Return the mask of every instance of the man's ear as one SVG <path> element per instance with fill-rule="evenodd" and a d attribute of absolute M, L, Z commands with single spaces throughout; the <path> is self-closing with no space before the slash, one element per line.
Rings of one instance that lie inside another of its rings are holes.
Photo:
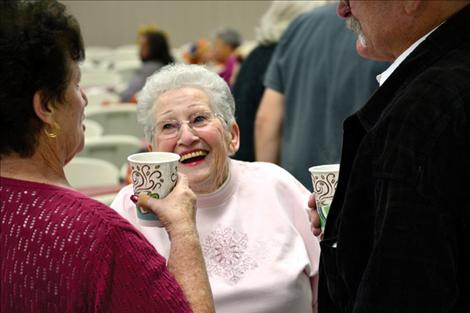
<path fill-rule="evenodd" d="M 153 151 L 153 145 L 149 143 L 148 145 L 147 143 L 147 149 L 150 153 L 151 152 Z"/>
<path fill-rule="evenodd" d="M 238 151 L 240 144 L 240 130 L 238 124 L 235 122 L 234 121 L 230 127 L 230 134 L 231 138 L 230 138 L 228 147 L 229 153 L 229 155 L 233 155 Z"/>
<path fill-rule="evenodd" d="M 46 97 L 43 91 L 37 90 L 33 96 L 33 108 L 36 114 L 40 120 L 47 124 L 51 125 L 55 122 L 54 117 L 55 108 L 53 106 L 51 102 L 46 100 Z"/>

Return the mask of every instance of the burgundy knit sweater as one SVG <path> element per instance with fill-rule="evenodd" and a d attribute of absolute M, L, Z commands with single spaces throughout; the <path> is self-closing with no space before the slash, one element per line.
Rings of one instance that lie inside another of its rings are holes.
<path fill-rule="evenodd" d="M 165 261 L 137 230 L 110 208 L 77 192 L 54 186 L 0 177 L 0 312 L 140 312 L 192 312 L 181 290 L 173 277 L 166 268 Z"/>

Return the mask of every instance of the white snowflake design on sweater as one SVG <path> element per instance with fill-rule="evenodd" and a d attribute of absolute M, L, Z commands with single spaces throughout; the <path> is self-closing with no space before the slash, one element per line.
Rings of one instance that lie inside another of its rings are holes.
<path fill-rule="evenodd" d="M 226 228 L 218 227 L 207 236 L 202 245 L 204 255 L 209 276 L 216 275 L 228 280 L 230 283 L 235 284 L 239 282 L 248 271 L 258 267 L 258 265 L 254 259 L 247 255 L 248 243 L 248 238 L 247 234 L 235 230 L 229 227 Z"/>

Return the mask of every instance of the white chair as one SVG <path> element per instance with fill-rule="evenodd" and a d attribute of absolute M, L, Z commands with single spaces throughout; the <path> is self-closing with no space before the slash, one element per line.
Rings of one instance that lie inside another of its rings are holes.
<path fill-rule="evenodd" d="M 86 138 L 97 137 L 101 136 L 103 133 L 103 128 L 98 122 L 91 120 L 85 119 L 83 123 L 84 123 L 85 127 L 85 136 Z"/>
<path fill-rule="evenodd" d="M 110 92 L 105 90 L 101 90 L 91 89 L 91 91 L 86 90 L 86 94 L 88 101 L 88 106 L 91 107 L 97 106 L 101 106 L 105 101 L 111 103 L 116 103 L 120 101 L 120 100 L 119 96 L 115 93 Z"/>
<path fill-rule="evenodd" d="M 104 128 L 104 135 L 130 135 L 139 138 L 144 138 L 142 126 L 137 123 L 136 106 L 135 104 L 115 104 L 102 107 L 87 107 L 86 112 L 86 117 L 99 123 Z"/>
<path fill-rule="evenodd" d="M 121 78 L 123 82 L 128 82 L 131 80 L 132 76 L 137 69 L 141 67 L 142 63 L 140 60 L 136 59 L 130 59 L 126 60 L 122 60 L 115 63 L 114 64 L 113 69 L 120 74 Z"/>
<path fill-rule="evenodd" d="M 133 50 L 114 50 L 110 56 L 108 58 L 113 64 L 120 62 L 118 61 L 135 60 L 139 61 L 139 55 L 137 51 Z"/>
<path fill-rule="evenodd" d="M 117 167 L 111 163 L 103 160 L 90 158 L 78 157 L 74 157 L 64 168 L 65 174 L 70 184 L 75 188 L 80 188 L 95 187 L 117 185 L 119 184 L 119 171 Z"/>
<path fill-rule="evenodd" d="M 117 70 L 122 67 L 130 64 L 135 68 L 139 67 L 141 62 L 137 48 L 137 46 L 133 47 L 122 46 L 124 47 L 114 49 L 111 54 L 107 59 L 109 62 L 111 68 Z"/>
<path fill-rule="evenodd" d="M 101 63 L 106 61 L 113 52 L 113 49 L 109 47 L 101 46 L 89 46 L 85 48 L 86 61 L 87 59 L 89 63 L 90 61 L 98 65 Z"/>
<path fill-rule="evenodd" d="M 81 85 L 85 88 L 93 87 L 96 86 L 113 87 L 120 84 L 122 81 L 120 74 L 117 71 L 99 68 L 94 69 L 88 69 L 82 72 L 81 79 Z"/>
<path fill-rule="evenodd" d="M 129 167 L 129 163 L 127 162 L 121 166 L 121 167 L 119 171 L 120 173 L 119 172 L 120 181 L 121 183 L 125 183 L 127 179 Z"/>
<path fill-rule="evenodd" d="M 113 50 L 116 51 L 122 51 L 131 52 L 135 54 L 133 55 L 138 55 L 139 48 L 138 45 L 134 44 L 129 44 L 125 45 L 118 46 Z"/>
<path fill-rule="evenodd" d="M 80 157 L 94 158 L 108 161 L 113 164 L 118 168 L 121 168 L 123 164 L 127 163 L 127 157 L 132 154 L 139 152 L 143 148 L 142 141 L 135 137 L 123 135 L 107 135 L 99 137 L 85 138 L 85 144 L 83 150 L 77 155 Z M 119 178 L 119 169 L 117 175 Z"/>

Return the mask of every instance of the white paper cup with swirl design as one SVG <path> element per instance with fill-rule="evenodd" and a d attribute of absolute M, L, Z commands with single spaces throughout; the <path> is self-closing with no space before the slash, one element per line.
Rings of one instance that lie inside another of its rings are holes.
<path fill-rule="evenodd" d="M 310 167 L 309 171 L 311 175 L 313 186 L 313 192 L 315 196 L 316 200 L 317 211 L 320 217 L 321 229 L 324 230 L 327 218 L 337 185 L 339 173 L 339 164 L 329 164 L 327 165 L 323 165 Z"/>
<path fill-rule="evenodd" d="M 180 157 L 178 154 L 166 152 L 145 152 L 131 155 L 127 158 L 130 165 L 134 194 L 138 195 L 143 192 L 157 199 L 161 199 L 165 197 L 171 192 L 177 181 L 177 174 L 178 164 Z M 156 215 L 152 211 L 146 210 L 136 205 L 138 221 L 142 226 L 154 226 L 161 227 L 163 226 Z"/>

